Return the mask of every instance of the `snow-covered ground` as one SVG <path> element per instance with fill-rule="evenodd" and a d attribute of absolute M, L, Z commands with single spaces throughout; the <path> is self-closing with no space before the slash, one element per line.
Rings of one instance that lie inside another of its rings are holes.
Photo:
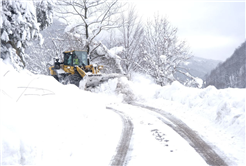
<path fill-rule="evenodd" d="M 1 113 L 1 165 L 8 165 L 110 165 L 113 156 L 121 134 L 122 126 L 121 118 L 113 111 L 106 109 L 107 105 L 118 109 L 131 118 L 134 126 L 133 134 L 125 165 L 207 165 L 205 161 L 201 158 L 189 144 L 169 127 L 160 122 L 156 116 L 148 111 L 127 104 L 128 101 L 140 102 L 153 107 L 160 108 L 176 116 L 187 124 L 215 148 L 216 152 L 227 158 L 228 165 L 245 165 L 245 89 L 230 89 L 218 90 L 213 87 L 202 89 L 187 88 L 176 82 L 169 86 L 163 87 L 154 84 L 152 80 L 138 74 L 132 75 L 132 82 L 124 78 L 111 80 L 97 88 L 92 92 L 81 90 L 73 85 L 62 85 L 50 76 L 34 75 L 25 70 L 16 72 L 10 65 L 6 65 L 0 58 L 0 65 L 1 103 L 0 107 Z M 167 142 L 161 142 L 156 139 L 154 132 L 165 133 Z"/>

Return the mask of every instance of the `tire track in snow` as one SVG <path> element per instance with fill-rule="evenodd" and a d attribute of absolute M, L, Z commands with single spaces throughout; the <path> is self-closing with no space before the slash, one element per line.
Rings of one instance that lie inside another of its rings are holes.
<path fill-rule="evenodd" d="M 183 122 L 179 119 L 178 119 L 169 113 L 167 113 L 164 111 L 163 110 L 144 105 L 136 103 L 131 103 L 131 105 L 141 107 L 149 110 L 159 114 L 160 115 L 162 115 L 157 118 L 169 126 L 186 140 L 197 152 L 206 162 L 208 165 L 215 166 L 228 166 L 224 160 L 214 151 L 212 147 L 208 145 L 205 141 L 190 128 Z M 171 122 L 169 122 L 163 118 L 161 117 L 164 117 L 170 121 Z"/>
<path fill-rule="evenodd" d="M 133 125 L 130 119 L 125 115 L 121 112 L 117 110 L 110 107 L 106 107 L 106 109 L 108 109 L 112 110 L 118 114 L 121 118 L 123 123 L 123 127 L 121 137 L 117 147 L 117 151 L 116 153 L 111 160 L 111 166 L 123 166 L 127 153 L 129 146 L 133 131 Z"/>

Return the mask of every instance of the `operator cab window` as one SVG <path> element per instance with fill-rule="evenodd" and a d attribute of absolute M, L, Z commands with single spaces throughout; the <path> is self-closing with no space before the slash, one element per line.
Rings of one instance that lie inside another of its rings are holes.
<path fill-rule="evenodd" d="M 85 51 L 75 51 L 75 53 L 77 56 L 79 60 L 79 66 L 83 66 L 83 65 L 87 66 L 88 65 L 87 56 L 87 52 Z"/>

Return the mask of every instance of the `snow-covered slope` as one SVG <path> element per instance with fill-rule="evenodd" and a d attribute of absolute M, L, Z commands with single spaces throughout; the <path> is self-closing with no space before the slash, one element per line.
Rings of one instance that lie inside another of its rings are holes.
<path fill-rule="evenodd" d="M 75 85 L 69 85 L 65 86 L 57 82 L 53 77 L 41 75 L 34 75 L 25 70 L 17 72 L 9 65 L 4 64 L 0 58 L 1 102 L 0 108 L 1 112 L 1 160 L 1 165 L 40 165 L 45 166 L 50 165 L 108 165 L 118 143 L 121 132 L 122 123 L 119 116 L 112 112 L 106 109 L 104 101 L 101 101 L 100 95 L 94 95 L 88 92 L 80 90 Z M 93 157 L 97 156 L 96 161 Z"/>
<path fill-rule="evenodd" d="M 187 88 L 177 82 L 169 86 L 161 87 L 153 83 L 151 79 L 138 74 L 132 75 L 132 80 L 130 81 L 125 78 L 114 79 L 94 89 L 94 93 L 80 90 L 73 85 L 63 85 L 57 82 L 53 77 L 41 75 L 34 75 L 25 70 L 17 72 L 10 66 L 5 64 L 0 58 L 0 63 L 1 103 L 0 107 L 1 113 L 1 152 L 2 165 L 109 165 L 120 137 L 122 126 L 120 117 L 110 110 L 105 109 L 107 105 L 118 105 L 123 111 L 127 107 L 122 104 L 130 101 L 141 102 L 164 110 L 169 112 L 182 120 L 212 145 L 219 154 L 226 156 L 230 165 L 245 165 L 245 99 L 246 89 L 230 89 L 218 90 L 211 86 L 204 89 Z M 141 110 L 138 109 L 132 118 L 142 121 L 148 117 L 153 122 L 157 120 L 145 113 L 141 116 Z M 151 149 L 158 149 L 155 156 L 154 151 L 143 151 L 145 159 L 150 152 L 153 157 L 150 156 L 149 161 L 157 156 L 160 156 L 159 152 L 163 152 L 156 143 Z M 135 140 L 131 148 L 137 147 L 133 154 L 141 153 L 142 143 Z M 171 165 L 178 162 L 172 162 L 171 157 L 168 164 L 165 160 L 158 160 L 160 165 Z M 141 141 L 149 144 L 153 143 L 151 137 L 141 137 Z M 134 163 L 141 163 L 141 157 L 133 157 L 133 161 L 129 163 L 130 165 Z M 140 125 L 135 125 L 136 129 L 133 133 L 140 132 L 144 132 L 144 129 L 139 129 Z M 180 156 L 184 156 L 185 150 L 182 154 L 179 150 Z M 131 115 L 128 109 L 125 113 Z M 187 157 L 194 157 L 195 155 L 190 156 L 186 154 Z"/>

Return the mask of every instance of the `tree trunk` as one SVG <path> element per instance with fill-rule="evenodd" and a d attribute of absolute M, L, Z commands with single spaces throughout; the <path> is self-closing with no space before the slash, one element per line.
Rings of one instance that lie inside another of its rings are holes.
<path fill-rule="evenodd" d="M 16 51 L 17 56 L 18 55 L 20 59 L 22 64 L 23 64 L 23 68 L 25 68 L 26 65 L 22 56 L 21 55 L 21 51 L 18 47 L 17 49 L 16 43 L 15 45 L 14 43 L 10 41 L 8 42 Z"/>

